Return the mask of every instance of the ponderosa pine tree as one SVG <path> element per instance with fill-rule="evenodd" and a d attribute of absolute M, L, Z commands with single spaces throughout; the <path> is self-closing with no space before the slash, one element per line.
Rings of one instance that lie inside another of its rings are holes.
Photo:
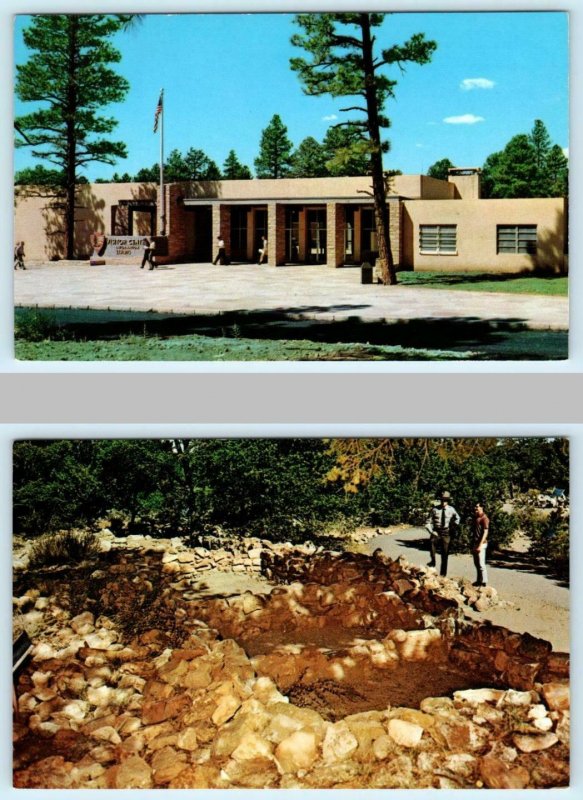
<path fill-rule="evenodd" d="M 275 114 L 267 127 L 263 130 L 260 145 L 260 153 L 254 162 L 257 178 L 281 178 L 289 175 L 291 167 L 291 155 L 293 145 L 287 134 L 288 132 L 279 115 Z"/>
<path fill-rule="evenodd" d="M 292 164 L 290 176 L 299 178 L 322 177 L 327 175 L 326 158 L 324 150 L 321 144 L 313 137 L 309 136 L 304 139 L 292 154 Z"/>
<path fill-rule="evenodd" d="M 370 174 L 371 168 L 368 141 L 361 128 L 348 123 L 339 126 L 331 126 L 326 133 L 322 145 L 325 156 L 328 174 L 335 177 L 348 176 L 357 176 Z"/>
<path fill-rule="evenodd" d="M 557 197 L 565 197 L 569 194 L 568 183 L 568 160 L 559 144 L 555 144 L 550 149 L 546 157 L 545 168 L 548 185 L 548 191 L 550 196 Z"/>
<path fill-rule="evenodd" d="M 425 39 L 423 34 L 415 34 L 406 43 L 381 50 L 380 55 L 375 52 L 376 38 L 373 31 L 382 25 L 387 15 L 382 13 L 343 13 L 337 14 L 296 14 L 295 21 L 304 33 L 292 35 L 292 44 L 305 50 L 309 58 L 291 58 L 291 67 L 298 73 L 306 95 L 330 94 L 334 97 L 358 97 L 357 104 L 340 110 L 360 113 L 365 117 L 349 122 L 367 138 L 375 212 L 381 281 L 386 284 L 396 284 L 397 280 L 390 246 L 388 212 L 386 200 L 386 178 L 384 173 L 382 156 L 388 149 L 388 142 L 381 140 L 381 128 L 389 127 L 389 119 L 382 113 L 387 100 L 394 95 L 396 81 L 381 72 L 386 67 L 398 66 L 402 72 L 406 63 L 427 64 L 436 48 L 436 43 Z"/>
<path fill-rule="evenodd" d="M 166 178 L 169 182 L 190 181 L 205 181 L 218 180 L 222 177 L 220 171 L 216 163 L 205 154 L 201 149 L 189 148 L 184 157 L 177 148 L 171 151 L 165 164 L 164 170 Z"/>
<path fill-rule="evenodd" d="M 568 160 L 559 144 L 551 145 L 551 139 L 543 122 L 537 119 L 530 134 L 520 134 L 512 138 L 502 151 L 492 153 L 485 161 L 482 173 L 482 196 L 486 198 L 553 197 L 568 195 Z"/>
<path fill-rule="evenodd" d="M 251 170 L 240 162 L 235 152 L 235 150 L 231 149 L 228 154 L 223 165 L 223 178 L 231 180 L 246 180 L 252 178 Z"/>
<path fill-rule="evenodd" d="M 551 147 L 551 140 L 547 129 L 542 120 L 536 119 L 532 130 L 529 136 L 530 141 L 534 149 L 535 155 L 535 161 L 537 169 L 542 173 L 544 172 L 546 159 Z"/>
<path fill-rule="evenodd" d="M 482 172 L 482 196 L 488 198 L 512 198 L 540 196 L 539 175 L 536 165 L 535 150 L 527 134 L 519 134 L 511 139 L 502 151 L 491 154 L 485 161 Z"/>
<path fill-rule="evenodd" d="M 33 53 L 25 64 L 17 66 L 15 91 L 20 100 L 42 104 L 41 108 L 15 119 L 15 127 L 20 136 L 16 141 L 16 147 L 31 146 L 33 155 L 54 165 L 64 173 L 65 254 L 68 259 L 74 258 L 75 191 L 79 170 L 93 161 L 113 165 L 117 159 L 126 157 L 126 144 L 106 138 L 118 124 L 114 118 L 97 114 L 99 109 L 123 100 L 129 88 L 128 82 L 107 65 L 121 61 L 121 55 L 109 40 L 128 24 L 128 16 L 54 14 L 33 16 L 29 27 L 24 30 L 24 43 Z"/>
<path fill-rule="evenodd" d="M 427 176 L 442 180 L 448 180 L 448 170 L 454 167 L 454 165 L 447 157 L 439 160 L 429 167 L 427 171 Z"/>

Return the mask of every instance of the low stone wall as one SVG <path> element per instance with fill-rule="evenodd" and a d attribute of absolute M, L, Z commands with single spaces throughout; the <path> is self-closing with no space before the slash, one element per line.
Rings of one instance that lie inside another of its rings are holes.
<path fill-rule="evenodd" d="M 142 788 L 296 788 L 544 788 L 568 784 L 569 699 L 567 687 L 549 683 L 527 692 L 489 688 L 457 692 L 452 697 L 426 697 L 419 708 L 395 707 L 349 715 L 336 722 L 327 721 L 317 711 L 291 704 L 269 677 L 259 677 L 244 651 L 231 640 L 221 641 L 202 622 L 175 648 L 164 631 L 152 628 L 128 643 L 111 618 L 84 612 L 72 618 L 49 598 L 35 598 L 45 617 L 46 640 L 35 648 L 33 668 L 21 678 L 15 729 L 15 788 Z"/>
<path fill-rule="evenodd" d="M 367 619 L 379 583 L 356 577 L 329 585 L 297 582 L 275 589 L 273 595 L 245 595 L 205 601 L 191 590 L 188 576 L 168 570 L 168 565 L 193 563 L 164 559 L 167 546 L 153 541 L 151 553 L 135 548 L 129 538 L 123 551 L 104 553 L 100 567 L 49 571 L 14 602 L 28 625 L 37 625 L 32 662 L 20 676 L 17 687 L 18 709 L 15 721 L 15 787 L 20 788 L 419 788 L 547 788 L 569 784 L 569 711 L 568 658 L 551 652 L 548 643 L 492 626 L 466 622 L 451 606 L 434 616 L 411 602 L 426 595 L 400 564 L 384 564 L 396 588 L 379 593 L 376 602 L 394 625 L 397 618 L 403 621 L 379 639 L 353 643 L 346 652 L 323 653 L 322 648 L 274 650 L 272 667 L 302 664 L 303 673 L 289 676 L 290 684 L 325 673 L 340 687 L 350 667 L 362 675 L 367 664 L 388 671 L 397 663 L 419 663 L 421 670 L 431 670 L 439 656 L 465 653 L 490 658 L 499 676 L 509 673 L 509 664 L 540 664 L 529 689 L 491 686 L 456 692 L 452 696 L 424 697 L 417 708 L 395 704 L 330 721 L 317 711 L 292 702 L 264 672 L 269 654 L 250 660 L 244 649 L 212 627 L 214 622 L 242 631 L 308 626 L 350 626 Z M 341 557 L 337 566 L 342 572 L 357 563 Z M 407 624 L 424 626 L 406 630 Z"/>

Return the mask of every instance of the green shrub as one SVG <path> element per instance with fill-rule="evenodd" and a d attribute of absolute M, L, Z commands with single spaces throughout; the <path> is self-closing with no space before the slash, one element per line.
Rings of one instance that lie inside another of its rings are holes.
<path fill-rule="evenodd" d="M 96 557 L 100 551 L 99 546 L 94 536 L 88 532 L 74 531 L 63 531 L 43 536 L 36 540 L 31 549 L 29 560 L 29 570 L 70 564 L 74 565 Z"/>
<path fill-rule="evenodd" d="M 31 309 L 18 312 L 15 319 L 15 336 L 17 339 L 29 342 L 39 342 L 51 339 L 56 339 L 61 340 L 65 338 L 63 329 L 57 322 L 54 314 L 36 309 Z"/>
<path fill-rule="evenodd" d="M 568 573 L 569 565 L 570 542 L 569 527 L 569 517 L 560 509 L 556 509 L 547 514 L 528 507 L 520 513 L 521 527 L 524 532 L 531 540 L 530 555 L 537 560 L 542 560 L 561 573 Z"/>

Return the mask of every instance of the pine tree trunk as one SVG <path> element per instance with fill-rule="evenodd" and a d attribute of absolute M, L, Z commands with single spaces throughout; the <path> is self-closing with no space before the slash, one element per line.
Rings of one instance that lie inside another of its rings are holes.
<path fill-rule="evenodd" d="M 375 86 L 375 78 L 373 62 L 373 46 L 370 27 L 370 19 L 367 13 L 360 14 L 363 39 L 363 61 L 365 77 L 365 87 L 368 118 L 368 130 L 372 146 L 371 157 L 371 165 L 378 251 L 378 260 L 382 283 L 386 285 L 395 285 L 397 280 L 390 243 L 388 212 L 382 159 L 378 104 Z"/>

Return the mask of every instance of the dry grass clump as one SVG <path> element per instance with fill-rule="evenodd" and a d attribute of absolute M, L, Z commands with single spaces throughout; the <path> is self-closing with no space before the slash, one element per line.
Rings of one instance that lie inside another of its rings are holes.
<path fill-rule="evenodd" d="M 29 560 L 29 569 L 38 569 L 52 566 L 75 565 L 94 558 L 100 553 L 99 545 L 93 534 L 87 532 L 70 530 L 42 536 L 35 542 L 30 551 Z"/>

